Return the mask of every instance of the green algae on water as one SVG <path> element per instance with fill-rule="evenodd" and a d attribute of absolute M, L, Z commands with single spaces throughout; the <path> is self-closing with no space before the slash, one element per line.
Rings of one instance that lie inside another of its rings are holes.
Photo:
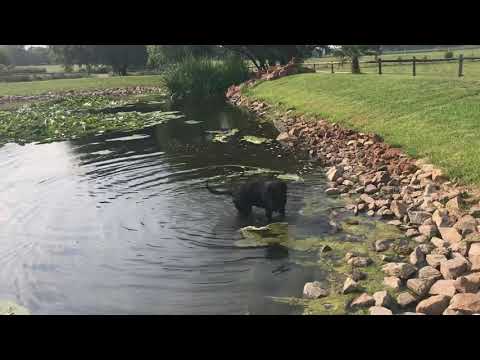
<path fill-rule="evenodd" d="M 225 143 L 228 142 L 229 138 L 233 136 L 239 132 L 239 130 L 237 129 L 231 129 L 231 130 L 217 134 L 215 136 L 212 141 L 215 142 Z"/>
<path fill-rule="evenodd" d="M 272 141 L 271 139 L 264 138 L 262 137 L 252 136 L 248 135 L 250 136 L 243 136 L 241 140 L 244 141 L 259 145 L 259 144 L 268 143 Z"/>

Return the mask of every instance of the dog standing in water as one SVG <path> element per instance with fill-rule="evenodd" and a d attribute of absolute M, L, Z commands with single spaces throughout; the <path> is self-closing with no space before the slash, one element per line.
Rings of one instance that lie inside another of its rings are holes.
<path fill-rule="evenodd" d="M 234 205 L 242 216 L 246 216 L 250 215 L 252 211 L 252 206 L 259 207 L 265 209 L 267 220 L 271 222 L 273 212 L 278 212 L 283 216 L 285 216 L 285 209 L 287 198 L 287 185 L 285 182 L 278 180 L 258 180 L 242 184 L 235 190 L 228 190 L 222 191 L 211 189 L 208 184 L 208 179 L 205 187 L 212 193 L 218 195 L 228 195 L 232 196 Z"/>

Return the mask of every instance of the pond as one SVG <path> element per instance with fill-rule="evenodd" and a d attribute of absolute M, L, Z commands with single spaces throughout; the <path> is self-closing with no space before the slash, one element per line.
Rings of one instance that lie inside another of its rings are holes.
<path fill-rule="evenodd" d="M 0 148 L 0 216 L 2 227 L 0 234 L 0 298 L 14 301 L 26 307 L 34 314 L 300 314 L 302 309 L 273 301 L 271 297 L 301 297 L 305 282 L 325 279 L 326 273 L 323 267 L 304 265 L 318 260 L 318 254 L 280 246 L 251 248 L 238 246 L 241 228 L 248 225 L 261 226 L 267 224 L 263 209 L 256 209 L 252 219 L 239 218 L 230 198 L 211 194 L 204 186 L 207 179 L 219 184 L 243 170 L 268 169 L 283 174 L 299 175 L 301 181 L 290 181 L 285 219 L 278 220 L 294 225 L 294 237 L 325 236 L 331 232 L 329 206 L 335 206 L 335 201 L 324 196 L 325 182 L 322 169 L 299 157 L 288 155 L 274 140 L 258 144 L 241 140 L 246 136 L 274 139 L 278 133 L 271 123 L 262 123 L 244 112 L 227 104 L 198 104 L 180 109 L 184 116 L 140 131 L 94 135 L 77 140 L 21 146 L 9 143 Z M 216 131 L 239 130 L 223 142 L 213 140 Z"/>

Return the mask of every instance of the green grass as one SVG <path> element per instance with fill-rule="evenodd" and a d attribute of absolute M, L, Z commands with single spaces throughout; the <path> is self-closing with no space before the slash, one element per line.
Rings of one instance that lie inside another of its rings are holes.
<path fill-rule="evenodd" d="M 389 75 L 383 76 L 373 75 L 329 74 L 303 74 L 262 83 L 251 89 L 245 90 L 247 95 L 275 104 L 282 108 L 295 107 L 297 112 L 315 115 L 363 131 L 374 132 L 384 137 L 386 142 L 403 147 L 408 154 L 415 157 L 428 159 L 446 171 L 449 176 L 470 184 L 480 185 L 480 91 L 480 82 L 457 79 L 426 78 Z"/>
<path fill-rule="evenodd" d="M 71 90 L 78 90 L 99 89 L 134 86 L 160 86 L 162 83 L 162 77 L 158 75 L 152 75 L 150 76 L 138 76 L 116 77 L 107 77 L 103 78 L 97 77 L 93 78 L 65 79 L 52 80 L 29 82 L 5 83 L 0 83 L 0 96 L 9 95 L 36 95 L 49 92 L 57 92 Z"/>

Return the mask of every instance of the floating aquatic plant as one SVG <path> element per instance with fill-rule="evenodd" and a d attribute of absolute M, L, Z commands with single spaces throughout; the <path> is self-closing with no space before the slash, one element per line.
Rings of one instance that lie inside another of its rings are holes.
<path fill-rule="evenodd" d="M 244 141 L 259 145 L 260 144 L 267 143 L 271 142 L 271 139 L 260 137 L 248 135 L 247 136 L 243 136 L 242 141 Z"/>

